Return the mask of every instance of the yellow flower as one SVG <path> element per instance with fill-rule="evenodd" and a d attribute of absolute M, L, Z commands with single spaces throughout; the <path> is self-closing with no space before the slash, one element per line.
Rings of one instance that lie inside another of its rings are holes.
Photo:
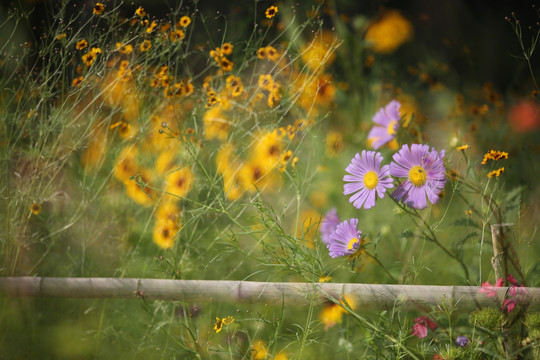
<path fill-rule="evenodd" d="M 292 158 L 293 154 L 292 150 L 286 150 L 288 151 L 284 151 L 281 155 L 281 159 L 280 161 L 281 163 L 280 172 L 284 172 L 286 169 L 287 164 L 290 159 Z"/>
<path fill-rule="evenodd" d="M 230 43 L 224 43 L 221 48 L 221 50 L 222 54 L 227 55 L 228 55 L 232 54 L 234 46 Z"/>
<path fill-rule="evenodd" d="M 75 47 L 76 47 L 77 50 L 81 50 L 87 47 L 88 45 L 88 43 L 86 39 L 81 39 L 81 40 L 77 42 Z"/>
<path fill-rule="evenodd" d="M 269 171 L 265 164 L 261 163 L 258 159 L 255 158 L 244 164 L 243 163 L 238 172 L 238 179 L 243 189 L 253 193 L 257 191 L 269 190 L 273 190 L 277 187 L 279 180 L 274 173 Z"/>
<path fill-rule="evenodd" d="M 231 316 L 226 317 L 228 318 L 224 318 L 220 319 L 219 317 L 216 317 L 216 322 L 214 325 L 214 330 L 218 333 L 221 331 L 224 325 L 228 325 L 234 322 L 234 318 Z"/>
<path fill-rule="evenodd" d="M 501 159 L 508 159 L 508 153 L 506 152 L 497 151 L 493 150 L 491 150 L 485 154 L 481 163 L 482 164 L 486 164 L 488 160 L 492 160 L 497 161 Z"/>
<path fill-rule="evenodd" d="M 165 190 L 167 193 L 175 195 L 179 197 L 184 197 L 188 194 L 192 187 L 194 182 L 194 176 L 192 172 L 189 167 L 184 167 L 174 171 L 166 176 L 165 180 L 166 184 Z"/>
<path fill-rule="evenodd" d="M 101 15 L 104 11 L 105 9 L 105 5 L 101 3 L 96 3 L 93 10 L 93 14 L 97 15 Z"/>
<path fill-rule="evenodd" d="M 277 13 L 278 11 L 278 7 L 276 6 L 270 6 L 270 7 L 266 9 L 265 13 L 266 17 L 270 19 L 274 17 Z"/>
<path fill-rule="evenodd" d="M 72 82 L 72 86 L 76 87 L 80 87 L 83 80 L 83 77 L 81 76 L 77 76 L 79 77 L 74 78 Z"/>
<path fill-rule="evenodd" d="M 191 20 L 190 17 L 186 16 L 182 16 L 179 21 L 178 24 L 180 27 L 184 27 L 184 28 L 190 25 L 191 24 Z"/>
<path fill-rule="evenodd" d="M 214 139 L 218 139 L 222 141 L 226 140 L 228 136 L 229 132 L 230 125 L 230 121 L 223 113 L 220 107 L 216 106 L 211 108 L 205 112 L 203 116 L 204 132 L 205 139 L 209 140 Z"/>
<path fill-rule="evenodd" d="M 283 145 L 282 136 L 279 135 L 278 131 L 272 131 L 270 132 L 263 132 L 259 133 L 256 137 L 255 144 L 253 151 L 253 157 L 262 165 L 265 172 L 277 166 L 280 160 L 281 154 L 283 150 Z"/>
<path fill-rule="evenodd" d="M 504 167 L 501 167 L 501 168 L 494 170 L 488 173 L 487 176 L 489 178 L 501 176 L 499 175 L 504 172 Z"/>
<path fill-rule="evenodd" d="M 136 125 L 132 125 L 129 123 L 122 121 L 118 128 L 118 132 L 121 138 L 126 140 L 134 138 L 138 132 L 138 126 Z"/>
<path fill-rule="evenodd" d="M 251 346 L 252 350 L 251 351 L 251 355 L 252 359 L 257 360 L 263 360 L 267 358 L 268 356 L 268 349 L 265 342 L 262 340 L 257 340 L 253 342 Z"/>
<path fill-rule="evenodd" d="M 105 157 L 107 150 L 108 144 L 106 131 L 100 129 L 96 129 L 93 133 L 87 146 L 80 159 L 82 166 L 86 172 L 93 171 L 101 166 Z"/>
<path fill-rule="evenodd" d="M 227 199 L 233 201 L 241 197 L 243 193 L 237 172 L 241 165 L 237 160 L 232 157 L 236 155 L 233 144 L 224 144 L 218 151 L 216 158 L 216 165 L 218 172 L 222 174 L 223 180 L 224 194 L 226 195 Z"/>
<path fill-rule="evenodd" d="M 315 248 L 315 239 L 317 235 L 317 232 L 321 218 L 321 214 L 314 210 L 303 210 L 300 215 L 300 221 L 296 232 L 298 237 L 303 239 L 306 245 L 310 248 Z"/>
<path fill-rule="evenodd" d="M 260 75 L 259 76 L 258 83 L 259 87 L 260 87 L 265 90 L 269 90 L 272 88 L 273 82 L 272 76 L 269 74 L 262 74 Z"/>
<path fill-rule="evenodd" d="M 328 275 L 324 275 L 319 278 L 319 283 L 321 283 L 330 282 L 332 280 L 332 276 Z"/>
<path fill-rule="evenodd" d="M 169 31 L 171 27 L 171 24 L 169 23 L 165 23 L 160 26 L 160 31 L 165 32 Z"/>
<path fill-rule="evenodd" d="M 462 151 L 466 150 L 470 148 L 470 145 L 466 144 L 461 146 L 456 147 L 456 148 L 458 151 Z"/>
<path fill-rule="evenodd" d="M 389 10 L 383 14 L 381 18 L 370 25 L 365 36 L 365 40 L 370 43 L 374 51 L 380 53 L 390 53 L 396 50 L 401 45 L 412 37 L 413 33 L 413 28 L 410 22 L 406 19 L 396 10 Z"/>
<path fill-rule="evenodd" d="M 222 70 L 226 72 L 232 71 L 234 63 L 231 61 L 224 57 L 223 56 L 220 60 L 219 64 L 220 64 Z"/>
<path fill-rule="evenodd" d="M 262 47 L 257 50 L 257 57 L 262 60 L 263 59 L 265 59 L 267 55 L 266 50 L 266 48 Z"/>
<path fill-rule="evenodd" d="M 130 177 L 136 175 L 138 171 L 137 152 L 136 148 L 132 146 L 128 146 L 122 149 L 117 159 L 114 167 L 113 174 L 118 180 L 123 181 L 128 181 Z"/>
<path fill-rule="evenodd" d="M 66 38 L 67 34 L 66 36 L 66 33 L 62 33 L 56 36 L 56 40 L 60 40 L 64 38 Z"/>
<path fill-rule="evenodd" d="M 172 30 L 169 36 L 171 42 L 174 42 L 183 40 L 185 38 L 185 34 L 183 30 L 179 29 L 177 29 L 173 31 Z"/>
<path fill-rule="evenodd" d="M 267 46 L 265 49 L 266 57 L 267 55 L 268 59 L 274 62 L 276 62 L 278 59 L 279 61 L 280 56 L 279 52 L 272 46 Z"/>
<path fill-rule="evenodd" d="M 403 127 L 405 128 L 409 126 L 411 121 L 413 118 L 413 114 L 417 119 L 421 119 L 421 115 L 419 115 L 417 108 L 417 104 L 415 100 L 412 96 L 406 94 L 402 94 L 395 99 L 400 102 L 401 106 L 399 111 L 401 116 L 402 122 Z"/>
<path fill-rule="evenodd" d="M 147 26 L 146 33 L 150 33 L 157 27 L 157 23 L 156 21 L 152 21 L 152 22 L 148 27 Z"/>
<path fill-rule="evenodd" d="M 98 54 L 101 54 L 102 52 L 100 48 L 92 47 L 92 49 L 82 56 L 82 59 L 85 64 L 87 67 L 91 66 L 96 59 Z"/>
<path fill-rule="evenodd" d="M 329 131 L 326 137 L 325 145 L 326 149 L 326 153 L 329 157 L 333 157 L 335 156 L 342 150 L 343 146 L 343 137 L 341 133 L 333 131 Z"/>
<path fill-rule="evenodd" d="M 141 18 L 145 17 L 146 15 L 146 13 L 143 7 L 140 7 L 136 9 L 135 14 Z"/>
<path fill-rule="evenodd" d="M 233 97 L 237 97 L 243 94 L 244 88 L 241 78 L 233 75 L 231 75 L 227 77 L 226 82 L 226 87 L 230 92 Z"/>
<path fill-rule="evenodd" d="M 174 244 L 176 237 L 176 235 L 180 229 L 178 226 L 170 222 L 162 222 L 158 221 L 155 225 L 153 231 L 153 242 L 161 248 L 163 249 L 167 249 L 171 248 Z"/>
<path fill-rule="evenodd" d="M 185 80 L 187 81 L 184 85 L 185 94 L 183 95 L 188 96 L 194 93 L 194 87 L 190 79 Z"/>
<path fill-rule="evenodd" d="M 297 76 L 296 80 L 293 84 L 295 91 L 298 95 L 298 100 L 297 102 L 300 106 L 313 114 L 317 112 L 317 107 L 325 107 L 331 105 L 337 90 L 336 86 L 333 82 L 331 74 L 324 74 L 318 77 L 310 76 L 303 73 Z"/>
<path fill-rule="evenodd" d="M 291 165 L 293 169 L 296 168 L 296 165 L 299 159 L 297 159 L 299 158 L 295 156 L 292 160 Z"/>
<path fill-rule="evenodd" d="M 303 61 L 307 66 L 307 67 L 313 71 L 322 71 L 325 67 L 333 62 L 336 56 L 335 51 L 338 45 L 338 39 L 334 33 L 327 31 L 322 31 L 315 36 L 311 41 L 301 49 L 301 57 Z"/>
<path fill-rule="evenodd" d="M 117 42 L 116 44 L 116 48 L 120 53 L 125 54 L 131 54 L 133 51 L 133 45 L 129 44 L 124 44 Z"/>
<path fill-rule="evenodd" d="M 176 155 L 173 151 L 163 151 L 157 158 L 155 162 L 155 169 L 157 173 L 163 175 L 167 173 L 172 172 L 171 171 L 175 165 L 175 161 Z M 164 134 L 160 134 L 162 138 L 166 138 Z M 162 148 L 165 146 L 160 146 L 159 142 L 158 144 L 154 144 Z"/>
<path fill-rule="evenodd" d="M 319 318 L 324 325 L 326 330 L 332 327 L 337 323 L 341 323 L 343 315 L 348 312 L 341 306 L 347 303 L 354 311 L 356 304 L 355 299 L 349 295 L 344 295 L 343 300 L 340 301 L 340 305 L 332 302 L 325 306 L 321 312 Z"/>
<path fill-rule="evenodd" d="M 144 40 L 140 45 L 140 50 L 141 52 L 145 52 L 149 50 L 151 48 L 152 44 L 150 40 Z"/>
<path fill-rule="evenodd" d="M 30 207 L 30 211 L 35 215 L 38 215 L 41 211 L 42 208 L 40 204 L 36 203 L 32 203 Z"/>
<path fill-rule="evenodd" d="M 166 201 L 160 204 L 155 213 L 155 218 L 157 223 L 170 223 L 176 225 L 178 224 L 181 213 L 180 209 L 175 203 Z"/>
<path fill-rule="evenodd" d="M 126 193 L 129 197 L 137 203 L 144 206 L 148 206 L 152 204 L 153 200 L 152 196 L 153 192 L 148 186 L 150 182 L 151 174 L 147 169 L 141 169 L 138 173 L 133 180 L 129 179 L 124 181 Z"/>

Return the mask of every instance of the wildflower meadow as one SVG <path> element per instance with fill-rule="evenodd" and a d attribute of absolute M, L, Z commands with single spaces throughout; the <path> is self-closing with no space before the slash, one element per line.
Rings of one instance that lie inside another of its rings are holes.
<path fill-rule="evenodd" d="M 540 55 L 536 47 L 540 34 L 538 5 L 530 1 L 499 3 L 458 1 L 426 2 L 319 0 L 298 1 L 133 1 L 23 0 L 0 6 L 0 359 L 540 359 L 540 183 Z"/>

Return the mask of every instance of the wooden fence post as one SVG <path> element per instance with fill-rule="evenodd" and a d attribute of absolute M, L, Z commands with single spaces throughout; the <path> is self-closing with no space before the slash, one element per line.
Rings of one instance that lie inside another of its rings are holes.
<path fill-rule="evenodd" d="M 518 279 L 519 284 L 526 286 L 526 281 L 523 274 L 517 253 L 513 245 L 512 236 L 513 223 L 504 223 L 500 224 L 495 224 L 491 225 L 491 231 L 494 254 L 491 261 L 495 274 L 496 279 L 502 278 L 505 284 L 509 283 L 506 276 L 511 275 Z"/>

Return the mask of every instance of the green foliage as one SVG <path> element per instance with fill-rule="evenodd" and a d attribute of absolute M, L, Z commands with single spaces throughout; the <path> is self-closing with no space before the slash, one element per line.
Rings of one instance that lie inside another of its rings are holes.
<path fill-rule="evenodd" d="M 539 32 L 532 28 L 532 46 L 528 46 L 515 13 L 510 21 L 529 72 L 512 63 L 513 71 L 474 75 L 484 66 L 501 65 L 507 51 L 501 47 L 487 65 L 481 62 L 485 36 L 480 37 L 481 48 L 435 29 L 436 15 L 403 3 L 401 10 L 379 7 L 381 2 L 317 1 L 279 4 L 274 18 L 265 14 L 267 4 L 256 1 L 244 5 L 191 1 L 165 5 L 111 1 L 92 5 L 64 0 L 34 4 L 23 2 L 0 15 L 0 276 L 137 277 L 192 280 L 205 279 L 297 282 L 376 283 L 478 286 L 511 275 L 530 287 L 539 276 L 537 131 L 540 124 L 536 82 L 531 62 Z M 459 302 L 415 313 L 363 311 L 353 297 L 307 298 L 308 307 L 267 304 L 228 304 L 214 298 L 202 303 L 151 301 L 138 292 L 130 299 L 0 299 L 0 353 L 13 358 L 57 358 L 300 359 L 313 358 L 382 359 L 487 359 L 538 358 L 539 315 L 519 307 L 482 308 L 466 316 L 459 314 Z M 393 186 L 370 210 L 355 208 L 344 194 L 343 178 L 354 154 L 373 149 L 369 133 L 376 113 L 394 99 L 401 103 L 393 139 L 377 150 L 389 165 L 402 145 L 425 144 L 441 152 L 447 185 L 422 210 L 395 200 L 390 194 L 409 178 L 394 179 Z M 322 241 L 321 231 L 329 210 L 335 207 L 340 221 L 357 217 L 360 236 L 347 239 L 343 256 L 329 257 L 330 240 Z M 506 273 L 493 275 L 491 225 L 514 223 L 502 238 Z M 475 27 L 496 30 L 504 24 L 483 24 L 475 18 Z M 466 336 L 470 342 L 463 347 L 456 343 L 457 336 Z M 498 36 L 497 46 L 507 46 Z"/>

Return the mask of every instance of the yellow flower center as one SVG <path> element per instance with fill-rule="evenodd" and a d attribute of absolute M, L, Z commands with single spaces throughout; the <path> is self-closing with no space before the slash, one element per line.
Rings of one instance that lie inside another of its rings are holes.
<path fill-rule="evenodd" d="M 371 190 L 373 189 L 377 186 L 378 182 L 378 177 L 377 175 L 374 171 L 370 171 L 365 174 L 363 179 L 365 187 L 369 190 Z"/>
<path fill-rule="evenodd" d="M 420 166 L 413 166 L 409 172 L 409 179 L 415 186 L 419 187 L 424 185 L 427 179 L 427 174 L 424 168 Z"/>
<path fill-rule="evenodd" d="M 347 250 L 351 250 L 356 243 L 358 242 L 358 240 L 355 236 L 355 238 L 352 238 L 349 242 L 347 246 Z"/>
<path fill-rule="evenodd" d="M 397 123 L 397 120 L 392 120 L 389 124 L 387 128 L 387 131 L 388 135 L 394 135 L 396 134 L 396 130 L 394 128 Z"/>

